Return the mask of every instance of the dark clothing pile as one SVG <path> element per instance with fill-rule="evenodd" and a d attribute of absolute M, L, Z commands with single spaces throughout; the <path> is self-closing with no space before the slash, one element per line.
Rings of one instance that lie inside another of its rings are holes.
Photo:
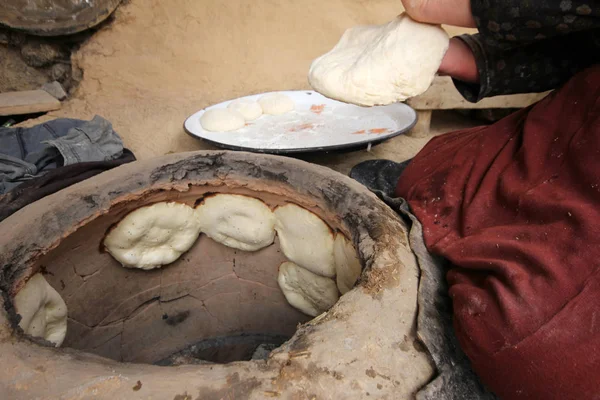
<path fill-rule="evenodd" d="M 564 83 L 578 72 L 600 62 L 600 2 L 593 0 L 557 0 L 535 1 L 509 0 L 471 0 L 471 8 L 479 33 L 475 35 L 464 35 L 460 37 L 471 49 L 474 53 L 480 77 L 480 84 L 470 84 L 455 80 L 456 87 L 468 101 L 476 102 L 486 97 L 508 94 L 542 92 L 553 89 Z"/>

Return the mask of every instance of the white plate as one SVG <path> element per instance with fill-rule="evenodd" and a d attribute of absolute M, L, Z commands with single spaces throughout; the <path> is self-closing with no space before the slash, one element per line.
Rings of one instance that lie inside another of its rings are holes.
<path fill-rule="evenodd" d="M 361 107 L 344 103 L 327 98 L 315 91 L 281 91 L 295 102 L 295 110 L 278 116 L 263 115 L 255 121 L 250 121 L 241 129 L 229 132 L 211 132 L 203 129 L 199 119 L 206 110 L 216 108 L 226 108 L 232 100 L 208 107 L 190 116 L 184 123 L 185 130 L 190 134 L 224 148 L 267 153 L 284 153 L 307 152 L 366 147 L 370 144 L 376 144 L 405 132 L 412 128 L 416 122 L 416 112 L 406 104 L 398 103 L 385 106 L 369 107 Z M 257 101 L 263 94 L 244 97 Z"/>

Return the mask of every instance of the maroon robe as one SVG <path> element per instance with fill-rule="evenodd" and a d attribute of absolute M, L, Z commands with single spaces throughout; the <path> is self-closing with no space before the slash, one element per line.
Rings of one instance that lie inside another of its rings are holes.
<path fill-rule="evenodd" d="M 397 195 L 405 198 L 422 224 L 425 242 L 429 250 L 450 260 L 452 266 L 447 275 L 454 311 L 454 326 L 460 344 L 471 361 L 475 371 L 489 388 L 504 399 L 600 399 L 600 65 L 580 73 L 558 90 L 537 104 L 514 114 L 490 126 L 449 133 L 432 139 L 405 170 L 397 188 Z"/>

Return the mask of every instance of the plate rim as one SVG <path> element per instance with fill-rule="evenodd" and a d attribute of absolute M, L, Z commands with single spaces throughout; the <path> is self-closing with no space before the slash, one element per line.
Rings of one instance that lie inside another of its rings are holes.
<path fill-rule="evenodd" d="M 319 93 L 313 90 L 280 90 L 261 93 L 251 94 L 233 99 L 225 100 L 215 104 L 205 107 L 190 114 L 183 122 L 183 128 L 186 133 L 195 139 L 207 142 L 217 147 L 228 150 L 252 152 L 266 154 L 277 154 L 312 153 L 351 149 L 371 145 L 376 145 L 396 137 L 409 131 L 415 126 L 418 121 L 418 115 L 415 109 L 403 102 L 393 103 L 391 104 L 399 104 L 405 107 L 411 112 L 413 117 L 411 122 L 407 127 L 391 133 L 381 139 L 369 140 L 368 139 L 358 142 L 354 142 L 341 144 L 316 147 L 304 147 L 280 149 L 281 148 L 263 148 L 232 145 L 201 137 L 188 130 L 186 125 L 188 120 L 201 111 L 205 111 L 209 108 L 238 99 L 253 96 L 279 92 L 306 92 Z M 335 101 L 339 100 L 328 98 Z M 322 94 L 320 95 L 329 98 Z"/>

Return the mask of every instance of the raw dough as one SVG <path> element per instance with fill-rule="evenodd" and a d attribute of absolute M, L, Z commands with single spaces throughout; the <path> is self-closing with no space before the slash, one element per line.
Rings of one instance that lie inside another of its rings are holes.
<path fill-rule="evenodd" d="M 184 204 L 173 202 L 162 202 L 148 206 L 142 207 L 130 213 L 117 224 L 106 236 L 104 240 L 104 246 L 109 253 L 126 267 L 145 269 L 157 268 L 175 261 L 194 244 L 200 233 L 200 225 L 193 208 Z"/>
<path fill-rule="evenodd" d="M 295 105 L 292 99 L 288 96 L 282 93 L 268 93 L 261 97 L 258 101 L 261 107 L 264 114 L 279 115 L 291 111 L 295 109 Z"/>
<path fill-rule="evenodd" d="M 14 298 L 14 303 L 16 311 L 21 317 L 19 325 L 25 333 L 35 337 L 41 337 L 48 341 L 54 343 L 57 348 L 62 344 L 66 335 L 67 327 L 67 307 L 64 301 L 57 291 L 49 285 L 43 276 L 39 273 L 32 276 Z"/>
<path fill-rule="evenodd" d="M 333 247 L 334 239 L 332 231 L 317 215 L 294 204 L 289 204 L 278 207 L 274 212 L 276 219 L 275 228 L 279 238 L 281 248 L 284 254 L 290 261 L 319 275 L 329 277 L 335 277 L 335 268 L 333 256 Z"/>
<path fill-rule="evenodd" d="M 329 52 L 313 61 L 309 71 L 309 83 L 315 90 L 328 97 L 349 103 L 366 106 L 385 105 L 402 101 L 425 92 L 431 84 L 449 44 L 449 37 L 441 27 L 416 22 L 404 14 L 384 25 L 361 26 L 352 28 L 346 31 L 336 46 Z"/>
<path fill-rule="evenodd" d="M 271 209 L 260 200 L 248 196 L 229 194 L 216 194 L 205 199 L 201 205 L 197 208 L 196 213 L 201 225 L 201 231 L 216 241 L 230 247 L 246 251 L 255 251 L 272 244 L 275 236 L 274 224 L 275 218 Z"/>
<path fill-rule="evenodd" d="M 352 289 L 361 273 L 362 267 L 355 248 L 342 234 L 338 233 L 336 236 L 334 244 L 334 257 L 336 269 L 336 281 L 340 293 L 344 294 Z"/>
<path fill-rule="evenodd" d="M 233 101 L 228 105 L 228 109 L 239 112 L 243 116 L 246 121 L 250 121 L 254 120 L 258 118 L 262 115 L 263 111 L 261 106 L 256 101 L 249 99 L 245 98 L 241 98 Z"/>
<path fill-rule="evenodd" d="M 317 275 L 309 271 L 290 262 L 285 262 L 279 268 L 278 283 L 289 304 L 306 314 L 314 317 L 330 309 L 337 301 L 339 296 L 336 284 L 332 279 Z"/>
<path fill-rule="evenodd" d="M 220 132 L 233 131 L 242 128 L 245 124 L 245 118 L 238 112 L 232 109 L 221 108 L 217 109 L 210 109 L 205 111 L 200 118 L 200 122 L 204 130 L 215 132 Z"/>

